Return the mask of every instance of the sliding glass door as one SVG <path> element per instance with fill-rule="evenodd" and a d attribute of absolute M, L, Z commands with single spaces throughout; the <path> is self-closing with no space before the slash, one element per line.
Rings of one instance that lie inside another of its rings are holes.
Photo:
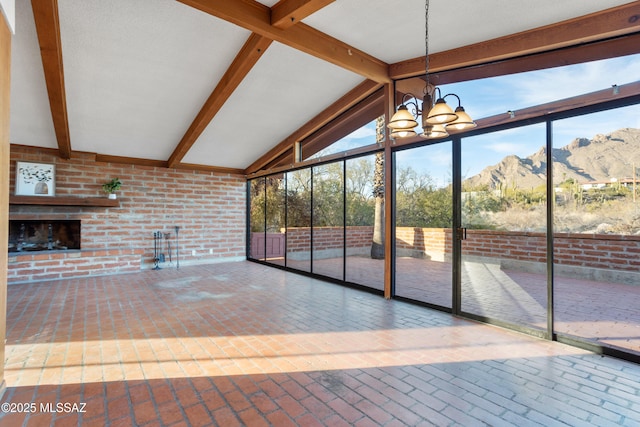
<path fill-rule="evenodd" d="M 311 272 L 336 279 L 343 280 L 344 264 L 344 172 L 344 162 L 336 162 L 313 167 L 313 268 Z"/>
<path fill-rule="evenodd" d="M 311 169 L 302 169 L 286 173 L 287 180 L 286 203 L 287 208 L 286 233 L 286 266 L 306 272 L 311 272 L 311 200 L 312 188 Z"/>
<path fill-rule="evenodd" d="M 395 208 L 395 295 L 441 307 L 452 308 L 452 247 L 451 243 L 453 222 L 452 161 L 452 141 L 447 141 L 431 145 L 402 151 L 395 153 L 395 189 L 396 193 Z"/>
<path fill-rule="evenodd" d="M 380 218 L 380 209 L 376 215 L 376 204 L 384 203 L 384 198 L 376 198 L 373 190 L 376 174 L 380 174 L 380 164 L 376 173 L 376 163 L 384 160 L 384 154 L 382 153 L 351 159 L 346 161 L 345 190 L 346 238 L 345 281 L 382 291 L 384 287 L 384 258 L 375 253 L 373 245 L 375 227 L 384 234 L 384 218 Z"/>
<path fill-rule="evenodd" d="M 542 123 L 478 136 L 461 138 L 461 169 L 462 173 L 461 210 L 461 311 L 482 319 L 547 331 L 547 299 L 546 200 L 546 125 Z"/>
<path fill-rule="evenodd" d="M 276 174 L 266 178 L 266 222 L 265 245 L 265 260 L 270 263 L 284 266 L 285 262 L 285 235 L 286 226 L 285 222 L 286 214 L 286 183 L 284 174 Z"/>
<path fill-rule="evenodd" d="M 640 317 L 638 313 L 640 302 L 640 133 L 639 125 L 640 106 L 636 105 L 557 121 L 553 123 L 554 159 L 553 163 L 555 199 L 553 240 L 555 252 L 554 277 L 555 329 L 558 334 L 640 355 Z"/>

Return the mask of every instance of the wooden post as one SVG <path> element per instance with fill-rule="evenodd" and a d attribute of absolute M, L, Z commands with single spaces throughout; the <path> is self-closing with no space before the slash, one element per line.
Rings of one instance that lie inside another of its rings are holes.
<path fill-rule="evenodd" d="M 0 13 L 0 172 L 0 218 L 0 242 L 8 242 L 9 212 L 9 180 L 10 158 L 9 125 L 10 117 L 9 113 L 10 101 L 11 42 L 12 38 L 11 30 L 1 10 Z M 6 325 L 7 276 L 8 268 L 8 254 L 6 248 L 0 251 L 0 398 L 4 392 L 6 388 L 4 376 Z M 0 8 L 4 7 L 0 2 Z"/>

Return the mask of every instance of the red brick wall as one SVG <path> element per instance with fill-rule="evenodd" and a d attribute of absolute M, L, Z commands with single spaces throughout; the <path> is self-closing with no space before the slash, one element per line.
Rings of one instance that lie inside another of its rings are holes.
<path fill-rule="evenodd" d="M 425 257 L 439 261 L 443 261 L 449 258 L 452 252 L 451 239 L 451 229 L 432 228 L 396 227 L 396 252 L 397 256 Z"/>
<path fill-rule="evenodd" d="M 70 160 L 59 159 L 48 150 L 43 150 L 11 145 L 11 180 L 10 193 L 14 194 L 15 176 L 15 161 L 54 163 L 56 167 L 56 196 L 106 197 L 100 188 L 103 183 L 114 177 L 119 177 L 123 184 L 122 190 L 118 192 L 120 208 L 10 205 L 10 219 L 80 219 L 82 223 L 82 250 L 132 250 L 141 256 L 142 267 L 150 267 L 153 262 L 153 231 L 171 233 L 175 259 L 175 225 L 180 227 L 179 236 L 180 262 L 186 264 L 198 262 L 213 262 L 225 259 L 241 259 L 245 254 L 246 183 L 244 177 L 231 174 L 161 168 L 157 167 L 95 162 L 93 154 L 76 155 Z M 118 272 L 107 264 L 102 270 L 103 274 Z M 13 281 L 20 281 L 26 277 L 18 277 Z M 167 253 L 164 241 L 162 251 Z"/>
<path fill-rule="evenodd" d="M 313 227 L 314 235 L 313 240 L 314 250 L 339 249 L 343 249 L 344 232 L 343 227 Z M 287 252 L 305 252 L 310 250 L 310 237 L 311 229 L 308 227 L 297 227 L 286 229 L 287 247 Z M 370 247 L 373 235 L 373 227 L 369 226 L 349 226 L 347 229 L 347 248 L 355 248 Z M 286 232 L 283 228 L 282 233 Z"/>
<path fill-rule="evenodd" d="M 597 234 L 580 234 L 556 233 L 554 241 L 555 263 L 560 265 L 607 269 L 635 272 L 640 272 L 640 236 Z M 486 230 L 467 230 L 467 239 L 463 241 L 463 250 L 465 255 L 490 257 L 542 263 L 546 262 L 546 234 L 533 232 L 498 231 Z M 423 229 L 421 228 L 396 228 L 396 247 L 418 252 L 423 251 L 434 256 L 443 251 L 447 254 L 451 254 L 451 229 Z"/>
<path fill-rule="evenodd" d="M 35 252 L 28 253 L 24 252 L 18 255 L 9 257 L 8 283 L 15 283 L 28 281 L 51 280 L 63 279 L 93 275 L 118 274 L 140 271 L 141 267 L 141 257 L 145 252 L 141 249 L 115 249 L 113 250 L 101 250 L 65 251 L 41 253 Z"/>
<path fill-rule="evenodd" d="M 620 270 L 635 272 L 640 272 L 640 236 L 605 235 L 599 234 L 590 235 L 568 234 L 563 233 L 554 239 L 554 250 L 556 263 L 567 265 Z"/>
<path fill-rule="evenodd" d="M 560 265 L 607 269 L 634 272 L 640 272 L 640 236 L 631 236 L 596 234 L 579 234 L 557 233 L 554 241 L 555 253 L 555 262 Z M 479 256 L 540 263 L 546 263 L 546 237 L 545 233 L 481 230 L 467 230 L 467 239 L 463 241 L 464 255 Z M 450 259 L 452 251 L 452 234 L 450 229 L 399 227 L 396 230 L 396 250 L 398 256 L 424 257 L 441 261 Z M 314 250 L 342 249 L 343 230 L 339 227 L 314 227 Z M 288 230 L 287 239 L 287 252 L 309 251 L 310 228 L 293 228 Z M 370 247 L 373 231 L 373 227 L 347 227 L 348 247 Z"/>
<path fill-rule="evenodd" d="M 467 230 L 467 239 L 463 241 L 462 246 L 465 255 L 512 259 L 522 261 L 546 262 L 546 236 L 544 233 L 524 232 L 496 231 L 488 230 Z"/>
<path fill-rule="evenodd" d="M 370 248 L 373 240 L 373 232 L 374 230 L 372 226 L 348 226 L 347 229 L 347 248 Z"/>

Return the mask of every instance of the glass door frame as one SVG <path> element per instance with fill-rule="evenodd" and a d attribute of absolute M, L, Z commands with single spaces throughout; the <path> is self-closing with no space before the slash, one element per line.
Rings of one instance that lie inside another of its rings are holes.
<path fill-rule="evenodd" d="M 634 354 L 556 333 L 554 326 L 554 206 L 549 200 L 549 195 L 554 195 L 552 169 L 553 125 L 554 121 L 618 108 L 640 104 L 640 94 L 608 101 L 560 112 L 543 113 L 539 117 L 516 119 L 511 122 L 470 131 L 460 135 L 453 135 L 437 142 L 443 142 L 448 139 L 452 141 L 452 183 L 453 187 L 452 272 L 453 279 L 452 308 L 449 312 L 460 317 L 480 321 L 567 344 L 600 354 L 640 363 L 640 357 Z M 546 186 L 547 196 L 546 270 L 547 290 L 547 327 L 545 331 L 485 318 L 461 311 L 461 275 L 462 239 L 465 233 L 462 228 L 461 207 L 462 180 L 461 161 L 462 139 L 473 136 L 545 122 L 546 130 L 547 163 L 548 173 Z M 251 198 L 247 196 L 247 259 L 259 263 L 266 264 L 260 260 L 251 258 L 249 249 L 250 235 L 250 216 Z M 391 146 L 389 151 L 393 153 L 397 151 L 428 145 L 428 141 L 425 140 Z M 391 162 L 391 174 L 385 178 L 385 185 L 395 187 L 395 155 L 385 156 L 385 162 Z M 366 156 L 382 150 L 378 149 L 366 153 L 362 152 L 344 156 L 341 161 Z M 391 298 L 398 298 L 395 294 L 395 273 L 396 265 L 392 262 L 391 289 Z M 323 277 L 322 279 L 369 291 L 373 291 L 351 283 Z M 392 204 L 392 223 L 395 224 L 395 192 L 391 191 L 391 200 L 385 201 Z M 293 269 L 289 266 L 281 267 L 269 263 L 270 267 L 279 268 L 310 276 L 318 276 Z M 395 239 L 395 227 L 391 227 L 385 231 L 387 239 Z M 250 182 L 254 179 L 264 179 L 263 175 L 247 181 L 247 191 L 250 196 Z M 310 164 L 291 169 L 286 172 L 310 167 Z M 393 243 L 389 256 L 395 258 Z M 314 164 L 328 163 L 336 160 L 320 161 Z"/>
<path fill-rule="evenodd" d="M 640 94 L 623 99 L 606 101 L 598 104 L 581 107 L 571 110 L 547 114 L 543 116 L 516 121 L 512 123 L 482 129 L 452 136 L 453 146 L 453 204 L 454 208 L 453 253 L 453 314 L 462 317 L 514 330 L 545 339 L 561 342 L 599 354 L 608 355 L 622 359 L 640 363 L 640 357 L 617 349 L 596 344 L 557 333 L 554 326 L 555 313 L 554 303 L 554 205 L 549 197 L 554 197 L 553 176 L 553 125 L 555 121 L 634 105 L 640 104 Z M 539 330 L 521 325 L 517 325 L 475 315 L 461 310 L 462 256 L 462 241 L 464 234 L 462 227 L 461 207 L 462 183 L 461 156 L 463 138 L 545 122 L 546 138 L 545 144 L 546 150 L 547 174 L 546 189 L 547 193 L 546 214 L 547 229 L 546 238 L 547 323 L 546 330 Z"/>

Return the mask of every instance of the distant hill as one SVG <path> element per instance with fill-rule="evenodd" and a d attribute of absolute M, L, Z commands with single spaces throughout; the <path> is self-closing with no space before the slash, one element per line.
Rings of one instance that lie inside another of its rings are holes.
<path fill-rule="evenodd" d="M 598 134 L 590 140 L 586 138 L 577 138 L 565 147 L 553 150 L 554 168 L 554 182 L 559 183 L 571 177 L 581 183 L 593 181 L 609 181 L 613 178 L 620 179 L 632 177 L 632 167 L 635 162 L 636 168 L 640 168 L 640 129 L 632 128 L 625 128 L 613 132 L 607 135 Z M 515 155 L 507 156 L 498 164 L 486 168 L 478 174 L 465 180 L 463 184 L 466 188 L 487 185 L 492 189 L 499 188 L 500 183 L 508 187 L 529 188 L 545 185 L 547 168 L 546 159 L 546 150 L 543 146 L 539 151 L 525 158 L 521 158 Z"/>

